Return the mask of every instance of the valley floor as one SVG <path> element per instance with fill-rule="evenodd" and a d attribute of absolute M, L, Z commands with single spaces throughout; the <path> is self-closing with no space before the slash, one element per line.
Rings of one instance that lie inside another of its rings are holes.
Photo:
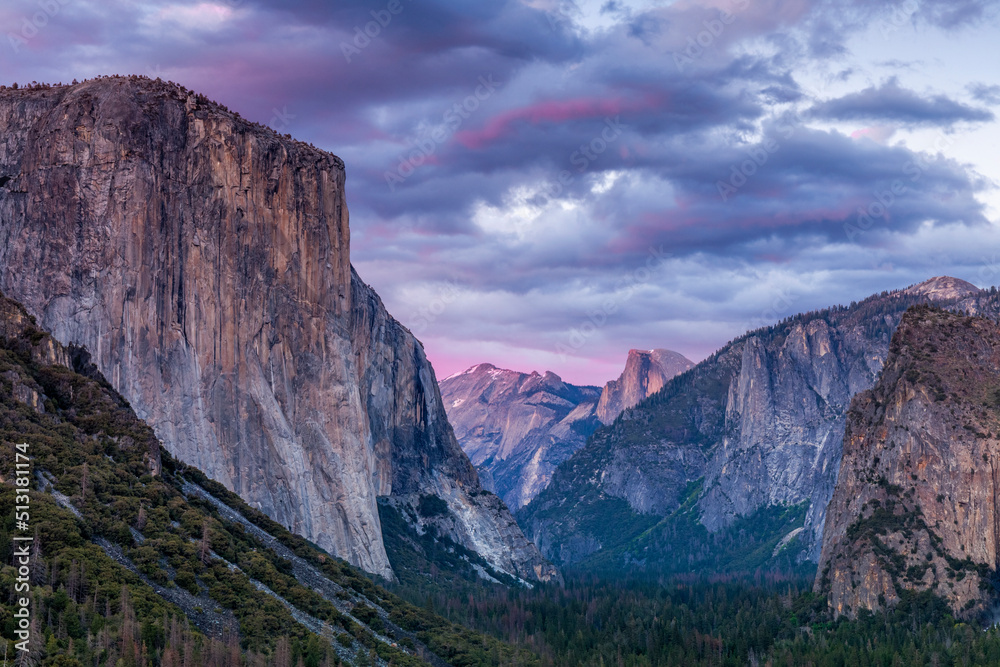
<path fill-rule="evenodd" d="M 825 599 L 813 593 L 811 576 L 767 574 L 711 580 L 697 577 L 619 581 L 571 573 L 564 587 L 544 586 L 519 591 L 503 589 L 425 592 L 397 591 L 452 620 L 537 653 L 543 666 L 694 666 L 799 665 L 831 666 L 1000 665 L 1000 631 L 954 620 L 943 601 L 927 595 L 911 595 L 890 615 L 864 615 L 855 621 L 831 619 Z"/>

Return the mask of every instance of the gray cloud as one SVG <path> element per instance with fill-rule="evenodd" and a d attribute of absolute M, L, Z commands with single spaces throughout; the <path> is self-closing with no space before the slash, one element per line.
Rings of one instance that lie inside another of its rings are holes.
<path fill-rule="evenodd" d="M 579 11 L 566 2 L 536 3 L 541 10 L 515 0 L 482 3 L 400 0 L 402 9 L 386 23 L 387 2 L 349 1 L 142 2 L 73 0 L 17 51 L 0 42 L 6 81 L 63 81 L 106 73 L 157 74 L 203 92 L 245 115 L 338 154 L 347 162 L 354 262 L 405 324 L 425 323 L 420 335 L 441 372 L 487 359 L 516 369 L 533 365 L 596 382 L 611 378 L 629 347 L 673 346 L 695 358 L 709 353 L 750 319 L 772 311 L 776 290 L 792 291 L 796 313 L 949 272 L 975 281 L 980 251 L 996 241 L 981 197 L 991 186 L 942 147 L 887 146 L 811 126 L 815 120 L 861 120 L 930 128 L 992 122 L 993 112 L 934 93 L 918 94 L 894 80 L 805 108 L 814 93 L 803 84 L 812 68 L 837 68 L 852 35 L 877 27 L 954 31 L 990 18 L 995 2 L 808 0 L 734 0 L 728 3 L 678 3 L 641 12 L 623 0 L 605 3 L 602 16 L 619 21 L 609 29 L 587 32 L 572 23 Z M 610 299 L 619 306 L 570 361 L 558 359 L 554 346 Z M 0 11 L 0 19 L 12 32 L 39 9 L 36 0 L 10 0 Z M 422 145 L 434 149 L 392 190 L 385 178 Z M 456 128 L 447 113 L 474 96 L 482 76 L 499 81 L 497 90 L 466 108 Z M 967 90 L 983 106 L 1000 102 L 998 87 L 974 81 Z M 420 312 L 448 289 L 447 307 L 430 322 Z M 865 75 L 863 63 L 853 63 L 840 85 Z M 636 281 L 655 253 L 670 255 Z M 381 18 L 375 36 L 357 37 Z"/>
<path fill-rule="evenodd" d="M 880 86 L 872 86 L 861 91 L 818 103 L 810 110 L 813 116 L 820 119 L 845 121 L 864 120 L 901 123 L 905 124 L 950 126 L 957 122 L 987 122 L 995 119 L 992 112 L 957 102 L 943 95 L 924 96 L 900 86 L 896 78 L 891 78 Z"/>

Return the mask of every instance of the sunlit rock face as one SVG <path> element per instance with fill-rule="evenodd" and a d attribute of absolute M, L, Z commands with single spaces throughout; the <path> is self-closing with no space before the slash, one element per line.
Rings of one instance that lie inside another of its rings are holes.
<path fill-rule="evenodd" d="M 622 375 L 602 388 L 567 384 L 555 373 L 524 373 L 499 368 L 487 363 L 477 365 L 443 380 L 441 386 L 446 410 L 461 445 L 479 471 L 484 483 L 501 496 L 514 511 L 527 504 L 548 485 L 557 466 L 582 447 L 600 424 L 613 422 L 622 411 L 635 405 L 664 386 L 671 377 L 691 367 L 693 363 L 678 353 L 663 349 L 630 351 Z"/>
<path fill-rule="evenodd" d="M 932 591 L 947 600 L 955 614 L 970 615 L 984 611 L 990 586 L 980 586 L 997 567 L 1000 550 L 1000 327 L 992 319 L 968 317 L 926 307 L 909 310 L 894 336 L 888 360 L 875 387 L 856 396 L 849 411 L 838 483 L 828 509 L 816 587 L 827 595 L 835 614 L 855 617 L 861 609 L 878 610 L 896 604 L 904 591 Z"/>
<path fill-rule="evenodd" d="M 638 404 L 644 399 L 660 390 L 670 378 L 694 366 L 692 362 L 682 355 L 667 349 L 639 350 L 633 349 L 629 351 L 624 371 L 618 379 L 607 383 L 602 392 L 597 408 L 597 416 L 604 425 L 613 422 L 621 412 Z"/>
<path fill-rule="evenodd" d="M 818 561 L 827 511 L 840 469 L 847 415 L 853 396 L 874 386 L 889 352 L 890 339 L 907 308 L 924 303 L 997 316 L 998 295 L 953 278 L 939 277 L 902 290 L 877 294 L 857 303 L 799 315 L 742 336 L 687 371 L 667 381 L 662 389 L 593 434 L 587 444 L 557 468 L 548 487 L 518 514 L 521 524 L 546 556 L 561 564 L 582 561 L 607 548 L 629 549 L 619 538 L 624 517 L 634 525 L 670 515 L 689 499 L 702 525 L 712 533 L 724 531 L 737 519 L 770 507 L 806 506 L 804 522 L 794 539 L 799 559 Z M 625 554 L 640 560 L 643 554 Z"/>
<path fill-rule="evenodd" d="M 445 408 L 461 445 L 486 482 L 513 510 L 525 505 L 547 485 L 556 466 L 581 447 L 599 424 L 595 413 L 600 391 L 597 387 L 575 386 L 564 382 L 554 373 L 523 373 L 502 369 L 483 363 L 443 380 L 441 386 Z"/>

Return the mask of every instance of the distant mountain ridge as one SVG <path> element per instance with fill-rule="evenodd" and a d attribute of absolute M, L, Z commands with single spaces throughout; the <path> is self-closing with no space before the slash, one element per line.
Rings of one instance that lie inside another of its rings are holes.
<path fill-rule="evenodd" d="M 938 276 L 903 290 L 905 294 L 924 296 L 934 300 L 941 301 L 959 299 L 974 295 L 982 291 L 970 282 L 947 276 Z"/>
<path fill-rule="evenodd" d="M 687 571 L 708 560 L 722 534 L 742 518 L 758 516 L 753 539 L 739 547 L 756 553 L 753 567 L 766 563 L 773 553 L 797 554 L 796 559 L 818 560 L 826 509 L 839 470 L 846 413 L 852 396 L 873 386 L 888 352 L 890 338 L 907 307 L 931 301 L 972 312 L 996 309 L 996 295 L 954 278 L 938 277 L 897 292 L 884 292 L 857 303 L 799 315 L 740 337 L 689 370 L 667 382 L 663 389 L 597 431 L 585 446 L 558 467 L 549 486 L 517 514 L 523 528 L 549 558 L 563 564 L 601 561 L 602 567 Z M 772 530 L 763 524 L 763 517 L 775 518 Z M 791 514 L 802 511 L 795 523 L 789 523 Z"/>
<path fill-rule="evenodd" d="M 618 379 L 608 382 L 603 389 L 566 383 L 555 373 L 526 373 L 498 368 L 492 364 L 482 363 L 444 379 L 440 384 L 443 402 L 459 443 L 479 472 L 484 484 L 493 490 L 513 509 L 524 506 L 548 485 L 555 467 L 582 446 L 603 420 L 613 421 L 622 410 L 632 406 L 661 388 L 666 380 L 694 364 L 678 353 L 668 350 L 630 350 L 622 375 Z"/>
<path fill-rule="evenodd" d="M 444 405 L 458 441 L 477 469 L 484 484 L 495 492 L 512 508 L 523 506 L 547 484 L 556 465 L 581 446 L 599 424 L 594 411 L 601 392 L 597 387 L 571 385 L 553 373 L 524 373 L 499 368 L 485 362 L 445 379 L 440 384 Z"/>

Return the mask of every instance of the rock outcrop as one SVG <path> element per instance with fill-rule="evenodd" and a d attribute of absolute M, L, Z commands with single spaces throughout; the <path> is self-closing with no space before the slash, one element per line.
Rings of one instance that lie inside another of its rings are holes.
<path fill-rule="evenodd" d="M 438 495 L 449 503 L 442 529 L 499 568 L 522 578 L 545 579 L 555 572 L 517 530 L 502 503 L 479 503 L 480 482 L 449 427 L 432 370 L 418 341 L 389 314 L 351 268 L 344 165 L 339 158 L 256 125 L 182 87 L 137 77 L 109 77 L 71 86 L 0 91 L 0 288 L 23 303 L 58 340 L 86 345 L 99 369 L 152 427 L 171 453 L 198 467 L 282 523 L 368 572 L 392 576 L 380 530 L 377 497 L 415 506 L 422 495 Z"/>
<path fill-rule="evenodd" d="M 786 548 L 796 548 L 804 559 L 818 560 L 827 505 L 832 495 L 840 464 L 846 415 L 852 396 L 873 386 L 888 353 L 890 338 L 907 307 L 933 301 L 976 312 L 997 312 L 997 296 L 954 279 L 936 278 L 906 290 L 876 295 L 856 304 L 801 315 L 741 337 L 686 372 L 667 382 L 663 389 L 625 413 L 614 423 L 597 430 L 590 441 L 557 469 L 548 488 L 518 514 L 522 526 L 547 556 L 562 563 L 582 560 L 601 550 L 624 548 L 623 563 L 643 560 L 627 551 L 634 538 L 687 502 L 712 534 L 726 529 L 734 520 L 770 507 L 808 506 L 801 531 Z M 664 532 L 660 548 L 672 548 L 674 538 Z"/>
<path fill-rule="evenodd" d="M 442 381 L 440 385 L 445 408 L 460 444 L 478 470 L 485 483 L 513 509 L 522 507 L 547 485 L 556 466 L 581 447 L 599 424 L 594 413 L 601 390 L 595 387 L 575 386 L 564 382 L 552 372 L 527 374 L 498 368 L 490 364 L 480 364 Z"/>
<path fill-rule="evenodd" d="M 597 408 L 597 416 L 603 424 L 610 424 L 626 409 L 633 407 L 649 396 L 660 390 L 670 378 L 693 367 L 695 364 L 679 353 L 665 349 L 641 350 L 633 349 L 629 351 L 624 371 L 618 379 L 608 382 L 603 389 Z"/>
<path fill-rule="evenodd" d="M 906 294 L 925 296 L 934 301 L 943 301 L 961 299 L 976 295 L 980 290 L 975 285 L 963 280 L 946 276 L 939 276 L 910 287 L 905 290 Z"/>
<path fill-rule="evenodd" d="M 853 617 L 862 609 L 879 610 L 895 604 L 906 591 L 930 591 L 944 598 L 956 614 L 971 615 L 984 610 L 986 579 L 1000 564 L 1000 325 L 991 319 L 963 316 L 920 305 L 908 311 L 893 338 L 889 358 L 875 387 L 856 396 L 848 417 L 839 479 L 828 509 L 816 589 L 827 594 L 835 614 Z"/>

